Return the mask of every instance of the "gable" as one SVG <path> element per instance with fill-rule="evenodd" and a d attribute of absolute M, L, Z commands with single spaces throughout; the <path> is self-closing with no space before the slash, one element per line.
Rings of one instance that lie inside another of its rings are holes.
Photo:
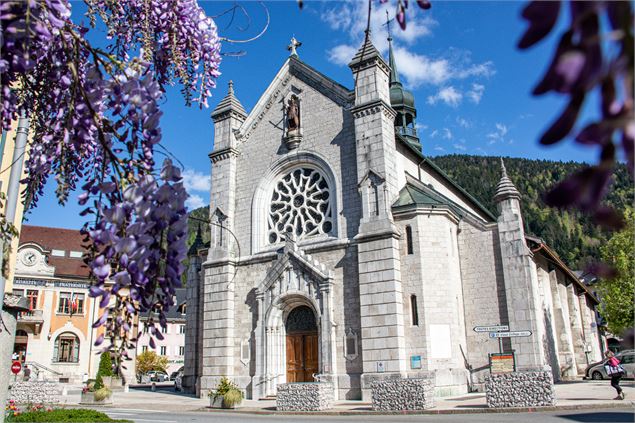
<path fill-rule="evenodd" d="M 281 101 L 289 91 L 293 89 L 293 78 L 297 79 L 337 104 L 342 107 L 350 107 L 354 100 L 354 92 L 324 75 L 296 57 L 291 55 L 285 62 L 236 133 L 236 138 L 240 141 L 247 141 L 262 122 L 270 110 L 281 110 Z"/>

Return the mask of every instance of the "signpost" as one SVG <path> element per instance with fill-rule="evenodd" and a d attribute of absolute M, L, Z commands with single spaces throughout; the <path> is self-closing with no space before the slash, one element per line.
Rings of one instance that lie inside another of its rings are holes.
<path fill-rule="evenodd" d="M 476 326 L 473 328 L 474 332 L 481 333 L 488 333 L 489 339 L 498 339 L 499 349 L 498 353 L 489 353 L 490 372 L 495 373 L 505 373 L 515 371 L 515 356 L 513 351 L 503 353 L 502 340 L 503 338 L 526 337 L 532 336 L 532 332 L 528 330 L 516 331 L 510 331 L 509 325 L 493 324 L 494 325 Z"/>
<path fill-rule="evenodd" d="M 489 333 L 489 337 L 492 338 L 501 338 L 522 337 L 528 337 L 532 335 L 532 331 L 511 331 L 507 332 L 493 332 Z"/>
<path fill-rule="evenodd" d="M 477 326 L 473 328 L 474 331 L 478 333 L 485 332 L 496 332 L 509 331 L 509 326 L 507 325 L 492 325 L 488 326 Z"/>

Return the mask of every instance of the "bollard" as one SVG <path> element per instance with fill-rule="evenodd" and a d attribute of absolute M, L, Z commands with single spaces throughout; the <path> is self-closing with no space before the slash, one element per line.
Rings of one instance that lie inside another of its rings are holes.
<path fill-rule="evenodd" d="M 156 383 L 153 382 L 151 386 L 151 390 L 152 392 L 156 392 Z"/>

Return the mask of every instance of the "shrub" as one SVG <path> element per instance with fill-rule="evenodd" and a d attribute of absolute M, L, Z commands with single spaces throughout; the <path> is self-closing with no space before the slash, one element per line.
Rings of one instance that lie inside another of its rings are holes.
<path fill-rule="evenodd" d="M 105 352 L 101 354 L 98 372 L 103 377 L 113 376 L 112 366 L 112 362 L 111 357 L 109 352 Z"/>
<path fill-rule="evenodd" d="M 62 423 L 98 422 L 103 422 L 107 423 L 116 422 L 131 422 L 128 420 L 118 420 L 112 419 L 104 413 L 88 409 L 56 409 L 49 411 L 36 411 L 21 413 L 17 415 L 9 414 L 6 419 L 6 423 L 13 422 L 33 422 L 37 423 L 41 422 Z"/>
<path fill-rule="evenodd" d="M 232 407 L 237 404 L 241 403 L 243 399 L 243 392 L 237 389 L 232 389 L 225 393 L 223 396 L 224 405 L 231 408 Z"/>
<path fill-rule="evenodd" d="M 107 387 L 103 387 L 94 391 L 94 397 L 95 401 L 103 401 L 108 398 L 112 395 L 112 391 Z"/>
<path fill-rule="evenodd" d="M 104 387 L 103 379 L 102 378 L 101 374 L 98 373 L 96 379 L 94 383 L 91 391 L 96 391 Z"/>
<path fill-rule="evenodd" d="M 168 358 L 164 356 L 157 355 L 155 351 L 147 351 L 138 355 L 136 361 L 136 369 L 139 374 L 144 374 L 150 371 L 161 371 L 166 372 L 168 364 Z"/>
<path fill-rule="evenodd" d="M 222 377 L 216 389 L 208 391 L 208 396 L 214 398 L 223 397 L 224 405 L 228 407 L 232 407 L 237 404 L 241 403 L 244 397 L 242 392 L 236 384 L 225 377 Z"/>

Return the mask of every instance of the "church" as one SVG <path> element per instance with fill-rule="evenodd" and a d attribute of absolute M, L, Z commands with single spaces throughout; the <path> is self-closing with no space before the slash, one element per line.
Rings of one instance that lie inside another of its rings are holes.
<path fill-rule="evenodd" d="M 198 236 L 189 253 L 184 387 L 202 397 L 224 376 L 230 378 L 253 400 L 275 396 L 279 383 L 324 381 L 333 383 L 336 399 L 368 399 L 372 381 L 388 378 L 432 377 L 436 396 L 455 395 L 481 389 L 499 352 L 513 357 L 513 370 L 550 370 L 555 381 L 572 378 L 601 357 L 602 348 L 596 320 L 597 299 L 542 239 L 525 234 L 519 193 L 501 161 L 501 178 L 495 192 L 496 212 L 487 209 L 427 158 L 417 133 L 415 97 L 401 84 L 391 42 L 387 61 L 367 37 L 349 65 L 354 85 L 353 90 L 327 77 L 299 58 L 293 38 L 288 58 L 250 113 L 242 106 L 230 81 L 228 92 L 213 111 L 214 141 L 211 154 L 211 239 L 209 247 Z"/>

